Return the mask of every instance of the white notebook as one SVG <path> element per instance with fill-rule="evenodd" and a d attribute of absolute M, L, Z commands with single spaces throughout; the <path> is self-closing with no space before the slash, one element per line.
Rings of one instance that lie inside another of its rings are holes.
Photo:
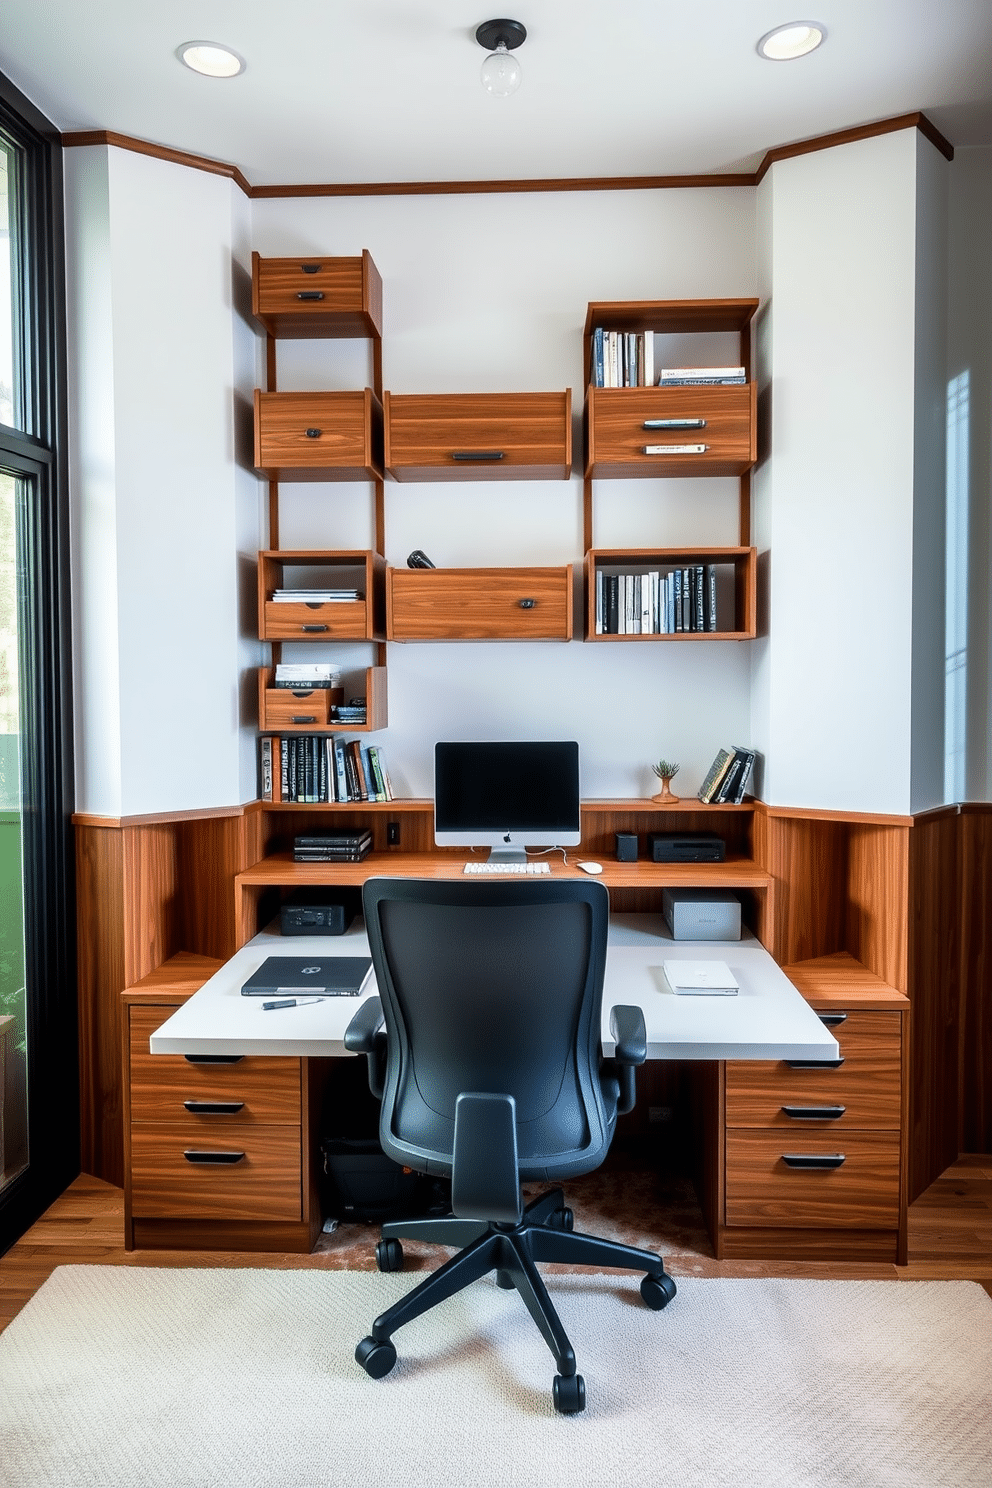
<path fill-rule="evenodd" d="M 663 966 L 666 978 L 673 992 L 678 995 L 717 995 L 730 996 L 737 995 L 739 984 L 726 963 L 718 960 L 665 960 Z"/>

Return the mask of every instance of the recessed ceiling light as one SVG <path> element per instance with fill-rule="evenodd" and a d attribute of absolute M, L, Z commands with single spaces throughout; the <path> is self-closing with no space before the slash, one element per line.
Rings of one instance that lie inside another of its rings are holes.
<path fill-rule="evenodd" d="M 244 60 L 230 49 L 213 42 L 203 41 L 190 41 L 181 45 L 177 50 L 177 56 L 190 69 L 202 75 L 214 78 L 227 78 L 237 76 L 245 70 L 246 64 Z"/>
<path fill-rule="evenodd" d="M 818 21 L 796 21 L 776 28 L 764 35 L 757 44 L 757 50 L 761 56 L 769 60 L 792 60 L 810 53 L 822 43 L 826 36 L 826 28 Z"/>

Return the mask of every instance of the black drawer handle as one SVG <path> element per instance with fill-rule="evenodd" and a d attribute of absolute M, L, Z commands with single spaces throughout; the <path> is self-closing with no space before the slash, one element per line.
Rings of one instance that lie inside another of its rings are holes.
<path fill-rule="evenodd" d="M 797 1169 L 820 1170 L 830 1170 L 838 1168 L 846 1161 L 846 1154 L 840 1153 L 830 1154 L 782 1153 L 782 1159 L 790 1168 Z"/>
<path fill-rule="evenodd" d="M 322 265 L 319 263 L 304 263 L 300 265 L 303 273 L 310 274 L 315 274 L 321 271 Z"/>
<path fill-rule="evenodd" d="M 320 438 L 322 434 L 322 429 L 315 427 L 309 427 L 305 429 L 305 434 L 308 439 L 316 439 Z"/>
<path fill-rule="evenodd" d="M 654 429 L 684 429 L 705 428 L 708 420 L 701 418 L 664 418 L 662 419 L 650 419 L 643 422 L 642 427 L 649 430 Z"/>
<path fill-rule="evenodd" d="M 326 632 L 329 627 L 325 624 L 304 624 L 300 626 L 301 632 L 312 633 L 319 633 Z"/>
<path fill-rule="evenodd" d="M 311 608 L 313 610 L 320 610 L 323 606 L 323 602 L 319 601 L 304 601 L 305 607 Z"/>
<path fill-rule="evenodd" d="M 533 598 L 521 598 L 518 602 L 520 609 L 529 610 L 535 608 L 538 602 Z"/>
<path fill-rule="evenodd" d="M 308 724 L 315 723 L 317 719 L 316 715 L 292 715 L 291 720 L 295 724 Z"/>
<path fill-rule="evenodd" d="M 195 1114 L 235 1114 L 243 1109 L 244 1101 L 208 1101 L 191 1099 L 184 1101 L 185 1110 Z"/>
<path fill-rule="evenodd" d="M 784 1105 L 780 1109 L 790 1118 L 800 1120 L 836 1120 L 844 1115 L 846 1107 L 842 1105 L 820 1106 L 806 1106 Z"/>
<path fill-rule="evenodd" d="M 785 1061 L 788 1068 L 799 1070 L 812 1070 L 838 1068 L 844 1063 L 844 1056 L 831 1060 L 791 1060 Z"/>
<path fill-rule="evenodd" d="M 454 461 L 470 462 L 497 461 L 504 458 L 504 452 L 500 450 L 483 450 L 479 451 L 453 451 L 451 457 Z"/>
<path fill-rule="evenodd" d="M 845 1022 L 848 1016 L 846 1012 L 838 1013 L 826 1013 L 818 1015 L 822 1023 L 828 1027 L 837 1026 Z"/>
<path fill-rule="evenodd" d="M 244 1151 L 218 1151 L 184 1150 L 183 1157 L 189 1162 L 195 1164 L 218 1165 L 233 1165 L 244 1159 L 245 1155 Z"/>
<path fill-rule="evenodd" d="M 314 689 L 307 689 L 301 690 L 291 689 L 292 695 L 300 700 L 312 696 Z"/>
<path fill-rule="evenodd" d="M 297 299 L 301 301 L 322 301 L 324 298 L 324 293 L 321 291 L 301 291 L 297 293 Z"/>
<path fill-rule="evenodd" d="M 239 1063 L 245 1056 L 238 1055 L 185 1054 L 184 1058 L 193 1065 L 229 1065 Z"/>

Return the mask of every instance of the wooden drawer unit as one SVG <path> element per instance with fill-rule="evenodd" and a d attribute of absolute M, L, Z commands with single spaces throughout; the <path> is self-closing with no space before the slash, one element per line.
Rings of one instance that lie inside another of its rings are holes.
<path fill-rule="evenodd" d="M 387 573 L 387 635 L 390 640 L 488 640 L 492 639 L 569 640 L 572 634 L 572 579 L 570 566 L 555 568 L 511 569 L 445 569 L 419 570 L 390 568 Z"/>
<path fill-rule="evenodd" d="M 259 728 L 263 731 L 316 731 L 328 729 L 332 722 L 332 709 L 344 699 L 344 688 L 326 688 L 298 689 L 278 688 L 272 685 L 273 668 L 262 668 L 259 672 Z"/>
<path fill-rule="evenodd" d="M 130 1018 L 130 1093 L 132 1122 L 177 1122 L 201 1135 L 212 1128 L 225 1129 L 235 1122 L 240 1125 L 262 1123 L 299 1127 L 301 1120 L 301 1079 L 299 1058 L 245 1056 L 233 1063 L 202 1061 L 178 1055 L 151 1055 L 148 1040 L 169 1014 L 156 1007 L 133 1007 Z"/>
<path fill-rule="evenodd" d="M 741 386 L 649 388 L 592 388 L 588 389 L 586 475 L 593 478 L 671 477 L 688 475 L 739 476 L 752 468 L 757 458 L 755 405 L 756 387 L 754 383 Z M 679 420 L 696 427 L 676 427 Z"/>
<path fill-rule="evenodd" d="M 734 1131 L 726 1133 L 726 1225 L 814 1228 L 822 1227 L 895 1231 L 898 1225 L 900 1189 L 899 1132 L 845 1131 L 841 1133 Z"/>
<path fill-rule="evenodd" d="M 288 338 L 380 337 L 382 322 L 382 280 L 367 250 L 359 257 L 264 258 L 252 253 L 252 309 L 254 317 L 270 336 Z"/>
<path fill-rule="evenodd" d="M 385 436 L 385 465 L 388 474 L 398 481 L 447 481 L 568 479 L 571 472 L 571 391 L 556 393 L 399 395 L 384 393 Z"/>
<path fill-rule="evenodd" d="M 866 1128 L 876 1130 L 899 1130 L 901 1097 L 901 1045 L 899 1012 L 855 1012 L 831 1029 L 839 1044 L 843 1063 L 837 1066 L 792 1065 L 785 1061 L 728 1062 L 726 1074 L 726 1120 L 728 1128 L 780 1127 L 793 1130 Z"/>
<path fill-rule="evenodd" d="M 352 481 L 382 477 L 382 408 L 371 389 L 331 392 L 254 392 L 254 468 L 271 481 Z"/>
<path fill-rule="evenodd" d="M 381 639 L 385 632 L 384 588 L 385 562 L 379 554 L 365 551 L 345 551 L 329 552 L 281 549 L 258 553 L 258 595 L 259 639 L 267 641 L 321 641 Z M 308 587 L 357 589 L 360 599 L 328 602 L 273 600 L 274 590 Z"/>
<path fill-rule="evenodd" d="M 301 1151 L 299 1127 L 224 1122 L 196 1132 L 174 1123 L 138 1123 L 131 1126 L 131 1202 L 134 1213 L 146 1218 L 241 1220 L 301 1220 Z"/>

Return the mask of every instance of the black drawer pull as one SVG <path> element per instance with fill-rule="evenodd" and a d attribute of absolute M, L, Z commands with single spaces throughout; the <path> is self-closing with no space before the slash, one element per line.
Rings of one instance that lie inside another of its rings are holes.
<path fill-rule="evenodd" d="M 456 451 L 452 452 L 451 458 L 456 461 L 468 462 L 491 461 L 497 461 L 504 458 L 504 452 L 500 450 L 482 450 L 480 451 Z"/>
<path fill-rule="evenodd" d="M 311 724 L 317 721 L 316 715 L 292 715 L 291 720 L 294 724 Z"/>
<path fill-rule="evenodd" d="M 182 1057 L 192 1064 L 215 1065 L 229 1065 L 239 1063 L 245 1056 L 238 1055 L 186 1054 Z"/>
<path fill-rule="evenodd" d="M 297 299 L 301 301 L 322 301 L 324 298 L 324 293 L 321 291 L 301 291 L 297 293 Z"/>
<path fill-rule="evenodd" d="M 311 633 L 319 633 L 326 632 L 329 627 L 325 624 L 303 624 L 300 628 L 302 632 Z"/>
<path fill-rule="evenodd" d="M 838 1119 L 844 1115 L 846 1107 L 842 1105 L 822 1106 L 806 1106 L 784 1105 L 781 1108 L 782 1112 L 793 1119 L 804 1120 L 833 1120 Z"/>
<path fill-rule="evenodd" d="M 844 1056 L 831 1060 L 791 1060 L 785 1061 L 788 1068 L 799 1070 L 812 1070 L 838 1068 L 844 1063 Z"/>
<path fill-rule="evenodd" d="M 825 1013 L 818 1015 L 822 1023 L 828 1027 L 837 1026 L 846 1021 L 848 1016 L 846 1012 L 838 1013 Z"/>
<path fill-rule="evenodd" d="M 706 427 L 707 421 L 702 418 L 665 418 L 661 419 L 652 419 L 644 421 L 642 425 L 643 429 L 683 429 L 702 428 Z"/>
<path fill-rule="evenodd" d="M 320 601 L 305 601 L 305 607 L 311 608 L 313 610 L 320 610 L 324 603 Z"/>
<path fill-rule="evenodd" d="M 321 437 L 322 431 L 320 428 L 314 427 L 309 427 L 305 429 L 305 434 L 308 439 L 317 439 Z"/>
<path fill-rule="evenodd" d="M 518 602 L 520 609 L 529 610 L 536 607 L 537 601 L 532 598 L 521 598 Z"/>
<path fill-rule="evenodd" d="M 782 1153 L 782 1159 L 790 1168 L 797 1169 L 822 1170 L 830 1170 L 838 1168 L 846 1161 L 846 1154 L 840 1153 L 830 1154 Z"/>
<path fill-rule="evenodd" d="M 233 1165 L 244 1159 L 245 1155 L 244 1151 L 218 1151 L 184 1150 L 183 1157 L 189 1162 L 195 1164 L 218 1165 Z"/>
<path fill-rule="evenodd" d="M 292 696 L 301 700 L 312 696 L 314 689 L 307 689 L 301 690 L 291 689 Z"/>
<path fill-rule="evenodd" d="M 244 1101 L 211 1101 L 191 1099 L 184 1101 L 184 1108 L 191 1113 L 198 1114 L 218 1115 L 223 1114 L 234 1114 L 242 1110 L 244 1106 Z"/>
<path fill-rule="evenodd" d="M 321 271 L 322 265 L 319 263 L 304 263 L 300 265 L 303 273 L 310 274 L 315 274 Z"/>

